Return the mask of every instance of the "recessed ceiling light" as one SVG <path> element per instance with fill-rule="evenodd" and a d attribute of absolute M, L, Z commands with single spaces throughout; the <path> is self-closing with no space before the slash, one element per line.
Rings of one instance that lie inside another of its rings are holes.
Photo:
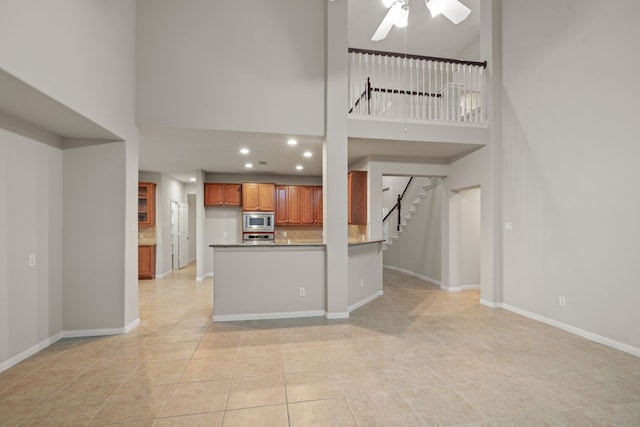
<path fill-rule="evenodd" d="M 241 154 L 249 154 L 250 150 L 246 148 L 241 148 L 240 151 Z"/>
<path fill-rule="evenodd" d="M 288 145 L 293 145 L 291 146 L 297 145 L 298 141 L 295 139 L 290 139 L 287 141 Z"/>
<path fill-rule="evenodd" d="M 297 165 L 296 168 L 296 170 L 303 170 L 303 166 L 301 165 Z"/>
<path fill-rule="evenodd" d="M 191 182 L 196 182 L 196 178 L 193 177 L 189 179 Z"/>
<path fill-rule="evenodd" d="M 251 163 L 246 163 L 245 166 L 245 168 L 252 168 L 253 166 L 253 164 Z"/>
<path fill-rule="evenodd" d="M 305 151 L 303 154 L 304 157 L 309 158 L 313 156 L 311 155 L 313 155 L 311 151 Z"/>

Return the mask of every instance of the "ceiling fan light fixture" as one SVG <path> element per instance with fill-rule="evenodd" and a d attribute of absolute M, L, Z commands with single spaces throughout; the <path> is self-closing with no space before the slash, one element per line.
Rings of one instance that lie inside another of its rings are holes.
<path fill-rule="evenodd" d="M 392 8 L 393 15 L 392 17 L 393 23 L 396 27 L 405 28 L 408 24 L 409 6 L 405 3 L 403 4 L 399 2 L 394 4 Z"/>
<path fill-rule="evenodd" d="M 430 11 L 433 18 L 434 17 L 442 14 L 454 24 L 458 24 L 467 18 L 471 11 L 469 8 L 457 0 L 425 0 L 425 4 Z"/>
<path fill-rule="evenodd" d="M 446 4 L 446 0 L 425 0 L 425 3 L 430 12 L 432 17 L 435 17 L 442 13 L 444 9 L 444 5 Z"/>

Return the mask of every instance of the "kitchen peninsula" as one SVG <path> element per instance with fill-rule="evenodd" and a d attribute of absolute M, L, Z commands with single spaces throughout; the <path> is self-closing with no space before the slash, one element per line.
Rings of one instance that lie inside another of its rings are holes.
<path fill-rule="evenodd" d="M 325 315 L 325 244 L 235 244 L 233 245 L 210 245 L 214 250 L 214 276 L 213 321 L 221 321 L 320 316 Z"/>
<path fill-rule="evenodd" d="M 326 248 L 324 244 L 304 243 L 285 243 L 281 244 L 212 244 L 214 255 L 213 321 L 229 321 L 324 316 L 326 312 L 326 279 L 325 270 Z M 349 244 L 349 312 L 382 295 L 382 281 L 379 273 L 382 269 L 382 240 L 353 242 Z"/>
<path fill-rule="evenodd" d="M 338 304 L 338 312 L 327 313 L 326 247 L 323 243 L 323 191 L 322 186 L 288 182 L 242 182 L 240 191 L 241 195 L 237 197 L 237 183 L 205 183 L 205 205 L 210 209 L 227 209 L 226 206 L 240 206 L 242 243 L 227 240 L 227 233 L 213 240 L 219 242 L 209 245 L 213 250 L 213 321 L 230 321 L 325 316 L 332 318 L 347 318 L 349 312 L 382 295 L 382 241 L 369 241 L 367 206 L 367 171 L 351 171 L 348 176 L 349 190 L 348 220 L 349 240 L 348 263 L 348 293 L 340 292 L 346 299 Z M 232 197 L 233 203 L 225 195 L 227 188 Z"/>

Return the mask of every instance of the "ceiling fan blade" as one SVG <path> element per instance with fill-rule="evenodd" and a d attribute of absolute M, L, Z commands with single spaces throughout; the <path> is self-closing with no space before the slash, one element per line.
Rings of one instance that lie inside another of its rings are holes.
<path fill-rule="evenodd" d="M 393 25 L 393 17 L 395 13 L 396 3 L 390 8 L 382 21 L 380 25 L 372 37 L 371 41 L 377 41 L 385 39 Z"/>
<path fill-rule="evenodd" d="M 472 10 L 460 2 L 456 0 L 451 0 L 448 5 L 443 12 L 442 14 L 455 24 L 458 24 L 467 18 L 471 11 Z"/>
<path fill-rule="evenodd" d="M 432 17 L 434 17 L 441 13 L 442 14 L 455 24 L 458 24 L 467 18 L 471 11 L 469 8 L 457 0 L 425 0 L 426 5 L 431 12 Z"/>

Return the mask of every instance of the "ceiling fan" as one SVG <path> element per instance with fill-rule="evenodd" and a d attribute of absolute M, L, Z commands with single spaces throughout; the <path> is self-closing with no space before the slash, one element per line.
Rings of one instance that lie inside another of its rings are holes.
<path fill-rule="evenodd" d="M 372 37 L 372 41 L 384 40 L 394 24 L 399 27 L 406 27 L 408 23 L 409 7 L 409 0 L 382 0 L 383 5 L 389 10 L 382 21 L 380 25 Z M 431 13 L 432 17 L 442 14 L 452 22 L 458 24 L 467 18 L 471 11 L 468 7 L 463 4 L 458 0 L 424 0 L 427 7 Z"/>

